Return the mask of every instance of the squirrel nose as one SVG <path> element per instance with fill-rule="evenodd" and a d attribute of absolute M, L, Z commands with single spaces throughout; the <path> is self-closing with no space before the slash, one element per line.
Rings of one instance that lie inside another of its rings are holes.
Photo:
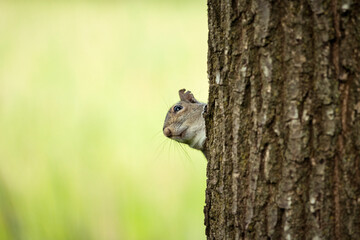
<path fill-rule="evenodd" d="M 171 137 L 172 136 L 172 132 L 171 132 L 170 128 L 166 127 L 167 128 L 164 128 L 163 132 L 166 137 Z"/>

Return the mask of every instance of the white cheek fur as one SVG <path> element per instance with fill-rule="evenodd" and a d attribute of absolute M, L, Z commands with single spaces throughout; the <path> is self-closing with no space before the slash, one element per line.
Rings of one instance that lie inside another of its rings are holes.
<path fill-rule="evenodd" d="M 205 125 L 205 121 L 203 117 L 200 118 L 197 125 L 188 130 L 193 133 L 190 140 L 188 144 L 189 144 L 190 147 L 200 150 L 203 150 L 204 145 L 206 138 Z"/>
<path fill-rule="evenodd" d="M 189 145 L 193 148 L 201 150 L 203 149 L 203 146 L 206 139 L 206 136 L 205 131 L 199 131 L 195 136 Z"/>

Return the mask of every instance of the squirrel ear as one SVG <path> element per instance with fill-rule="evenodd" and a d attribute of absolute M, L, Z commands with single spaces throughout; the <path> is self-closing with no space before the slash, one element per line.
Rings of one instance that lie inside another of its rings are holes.
<path fill-rule="evenodd" d="M 180 91 L 179 89 L 179 96 L 181 101 L 183 101 L 193 103 L 199 103 L 194 97 L 192 93 L 190 91 L 184 92 L 186 91 L 185 89 L 181 89 Z"/>

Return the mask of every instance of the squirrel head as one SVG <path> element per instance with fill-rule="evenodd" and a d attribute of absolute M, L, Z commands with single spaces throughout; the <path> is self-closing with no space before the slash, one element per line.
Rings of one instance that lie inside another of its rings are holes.
<path fill-rule="evenodd" d="M 187 144 L 191 147 L 199 150 L 203 150 L 206 137 L 205 130 L 205 123 L 203 115 L 207 105 L 196 100 L 191 92 L 184 89 L 179 90 L 180 101 L 171 107 L 166 116 L 163 128 L 163 132 L 165 136 L 176 141 Z"/>

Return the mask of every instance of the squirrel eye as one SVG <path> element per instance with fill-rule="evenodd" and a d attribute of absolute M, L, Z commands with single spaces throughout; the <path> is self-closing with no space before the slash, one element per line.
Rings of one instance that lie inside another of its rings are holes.
<path fill-rule="evenodd" d="M 177 106 L 174 106 L 173 110 L 175 111 L 173 112 L 177 112 L 181 110 L 182 109 L 184 108 L 180 105 L 175 105 Z"/>

